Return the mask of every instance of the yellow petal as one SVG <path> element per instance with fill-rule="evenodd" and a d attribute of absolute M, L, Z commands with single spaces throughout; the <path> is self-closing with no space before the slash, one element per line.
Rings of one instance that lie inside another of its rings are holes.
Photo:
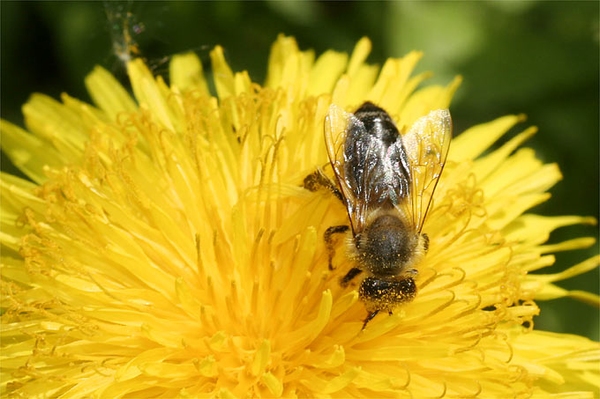
<path fill-rule="evenodd" d="M 100 66 L 96 66 L 90 74 L 85 79 L 85 83 L 88 91 L 92 99 L 97 106 L 106 113 L 111 120 L 116 120 L 120 113 L 128 112 L 132 112 L 137 109 L 137 106 L 127 92 L 110 73 Z"/>

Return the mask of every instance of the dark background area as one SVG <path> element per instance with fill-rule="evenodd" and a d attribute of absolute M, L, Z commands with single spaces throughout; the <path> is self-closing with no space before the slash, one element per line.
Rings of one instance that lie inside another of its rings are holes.
<path fill-rule="evenodd" d="M 548 215 L 578 214 L 599 217 L 599 2 L 317 2 L 313 1 L 269 2 L 17 2 L 1 1 L 1 118 L 22 125 L 21 106 L 32 92 L 42 92 L 57 98 L 62 91 L 89 102 L 82 79 L 97 64 L 104 66 L 125 82 L 123 64 L 115 54 L 114 45 L 123 45 L 124 27 L 157 74 L 167 75 L 169 57 L 178 52 L 195 51 L 208 69 L 209 50 L 216 44 L 222 45 L 234 71 L 247 69 L 254 81 L 262 81 L 271 44 L 279 33 L 295 36 L 302 49 L 312 48 L 319 54 L 328 49 L 351 52 L 356 41 L 363 36 L 371 37 L 374 46 L 369 62 L 380 63 L 388 56 L 401 56 L 413 49 L 424 50 L 425 56 L 417 69 L 434 71 L 433 83 L 447 83 L 458 73 L 465 78 L 451 107 L 456 132 L 509 113 L 526 113 L 529 119 L 514 130 L 512 136 L 530 125 L 537 125 L 540 132 L 526 144 L 535 149 L 542 160 L 560 164 L 565 179 L 551 190 L 552 199 L 534 209 L 536 213 Z M 581 334 L 599 340 L 598 309 L 569 299 L 541 302 L 542 315 L 535 319 L 536 328 Z M 599 292 L 599 275 L 598 270 L 559 284 L 566 288 Z M 564 269 L 598 253 L 596 245 L 590 249 L 558 254 L 554 271 Z M 597 226 L 574 226 L 560 229 L 551 236 L 551 243 L 583 235 L 598 237 Z M 17 173 L 3 155 L 2 170 Z"/>

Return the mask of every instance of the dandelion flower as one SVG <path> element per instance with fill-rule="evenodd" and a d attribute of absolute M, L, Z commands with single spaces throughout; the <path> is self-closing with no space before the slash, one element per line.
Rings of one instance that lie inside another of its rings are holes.
<path fill-rule="evenodd" d="M 561 226 L 594 222 L 585 216 L 547 217 L 526 213 L 549 196 L 546 191 L 561 178 L 557 165 L 539 162 L 532 150 L 520 146 L 535 130 L 530 127 L 493 152 L 489 146 L 524 118 L 510 115 L 469 129 L 455 137 L 423 231 L 431 238 L 429 252 L 417 268 L 418 295 L 412 302 L 400 306 L 393 315 L 379 314 L 361 331 L 365 308 L 354 287 L 339 287 L 340 271 L 329 271 L 323 233 L 331 225 L 348 223 L 345 208 L 328 192 L 310 192 L 302 187 L 303 178 L 328 162 L 322 130 L 331 103 L 351 111 L 368 99 L 386 109 L 402 129 L 433 109 L 448 108 L 459 79 L 445 86 L 422 86 L 428 74 L 411 75 L 420 53 L 386 61 L 382 68 L 365 63 L 371 44 L 363 38 L 350 56 L 330 50 L 316 58 L 311 51 L 300 51 L 292 38 L 280 36 L 273 46 L 265 85 L 254 83 L 246 72 L 233 73 L 218 46 L 211 53 L 215 94 L 211 92 L 198 58 L 189 54 L 172 58 L 169 81 L 154 76 L 139 58 L 128 63 L 133 97 L 104 68 L 96 68 L 85 80 L 94 106 L 63 94 L 60 102 L 36 93 L 23 108 L 27 131 L 2 120 L 2 148 L 30 180 L 1 175 L 2 220 L 2 395 L 12 397 L 296 397 L 545 397 L 552 393 L 573 397 L 592 397 L 599 388 L 600 345 L 583 337 L 535 330 L 538 300 L 570 296 L 598 304 L 597 294 L 559 289 L 554 282 L 597 267 L 596 257 L 561 273 L 542 274 L 537 271 L 553 264 L 553 252 L 590 246 L 595 240 L 587 237 L 552 245 L 545 244 L 551 231 Z M 342 250 L 337 252 L 341 270 L 351 262 Z"/>

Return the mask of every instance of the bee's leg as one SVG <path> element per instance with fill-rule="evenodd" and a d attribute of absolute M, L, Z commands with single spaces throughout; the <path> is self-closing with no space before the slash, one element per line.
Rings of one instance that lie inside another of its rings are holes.
<path fill-rule="evenodd" d="M 379 310 L 375 310 L 375 311 L 369 313 L 365 319 L 363 323 L 363 326 L 361 330 L 364 330 L 369 321 L 373 319 L 379 312 Z"/>
<path fill-rule="evenodd" d="M 339 226 L 332 226 L 327 229 L 324 234 L 324 241 L 325 241 L 328 253 L 328 261 L 329 269 L 331 270 L 335 269 L 333 268 L 332 261 L 335 254 L 335 250 L 332 237 L 335 234 L 344 233 L 349 230 L 349 226 L 345 225 L 341 225 Z"/>
<path fill-rule="evenodd" d="M 346 275 L 342 278 L 340 280 L 340 285 L 344 288 L 348 286 L 349 282 L 362 272 L 362 270 L 358 268 L 354 268 L 350 269 Z"/>
<path fill-rule="evenodd" d="M 429 238 L 427 234 L 425 233 L 424 233 L 421 235 L 424 241 L 424 249 L 425 253 L 427 253 L 429 248 Z"/>
<path fill-rule="evenodd" d="M 315 171 L 304 178 L 303 185 L 304 188 L 312 192 L 314 192 L 322 188 L 324 188 L 328 190 L 337 197 L 340 201 L 344 202 L 342 193 L 337 187 L 334 182 L 325 175 L 323 173 L 320 169 Z"/>

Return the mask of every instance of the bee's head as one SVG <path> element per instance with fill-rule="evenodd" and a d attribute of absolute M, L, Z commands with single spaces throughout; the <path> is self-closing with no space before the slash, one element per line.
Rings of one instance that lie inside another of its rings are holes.
<path fill-rule="evenodd" d="M 419 234 L 408 227 L 398 216 L 391 214 L 385 214 L 377 217 L 365 228 L 363 232 L 355 237 L 355 242 L 358 258 L 358 262 L 375 276 L 389 276 L 398 275 L 406 271 L 422 256 L 424 249 Z"/>

